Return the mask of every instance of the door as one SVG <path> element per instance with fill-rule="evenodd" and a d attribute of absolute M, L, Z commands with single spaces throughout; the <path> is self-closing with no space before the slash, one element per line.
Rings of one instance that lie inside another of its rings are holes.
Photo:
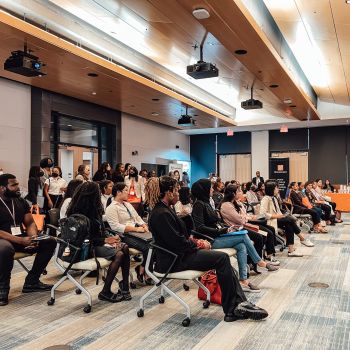
<path fill-rule="evenodd" d="M 251 180 L 251 154 L 232 154 L 230 155 L 219 155 L 219 176 L 223 182 L 234 180 L 238 181 L 242 184 Z"/>

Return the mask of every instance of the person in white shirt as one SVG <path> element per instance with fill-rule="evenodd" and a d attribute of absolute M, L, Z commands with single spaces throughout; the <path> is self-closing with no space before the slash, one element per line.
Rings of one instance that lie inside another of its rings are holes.
<path fill-rule="evenodd" d="M 190 195 L 190 189 L 187 187 L 183 187 L 179 189 L 179 200 L 174 206 L 176 213 L 179 217 L 188 216 L 186 215 L 191 215 L 192 211 L 192 205 Z"/>
<path fill-rule="evenodd" d="M 66 192 L 60 210 L 60 218 L 66 218 L 66 213 L 73 196 L 77 187 L 83 183 L 83 181 L 75 179 L 72 179 L 68 184 Z"/>
<path fill-rule="evenodd" d="M 107 206 L 111 203 L 112 196 L 113 182 L 110 180 L 104 180 L 99 182 L 99 185 L 101 193 L 101 201 L 105 212 Z"/>
<path fill-rule="evenodd" d="M 124 183 L 116 183 L 112 190 L 113 202 L 106 208 L 105 215 L 106 219 L 111 229 L 120 233 L 135 232 L 143 233 L 149 231 L 147 225 L 138 214 L 132 205 L 127 202 L 129 194 L 128 186 Z M 147 241 L 137 237 L 129 235 L 125 235 L 121 240 L 131 248 L 137 249 L 142 252 L 143 256 L 142 264 L 135 269 L 138 280 L 142 283 L 144 280 L 146 284 L 151 284 L 151 280 L 145 273 L 145 265 L 149 248 Z"/>
<path fill-rule="evenodd" d="M 44 192 L 44 210 L 48 210 L 52 208 L 58 208 L 63 200 L 63 196 L 67 186 L 67 182 L 61 177 L 62 173 L 61 168 L 56 165 L 52 170 L 51 177 L 45 181 L 43 192 Z"/>
<path fill-rule="evenodd" d="M 125 178 L 125 184 L 127 185 L 128 189 L 128 197 L 129 201 L 135 202 L 140 201 L 138 202 L 144 201 L 144 182 L 141 176 L 139 174 L 138 176 L 138 171 L 135 166 L 130 166 L 127 177 L 126 175 Z"/>

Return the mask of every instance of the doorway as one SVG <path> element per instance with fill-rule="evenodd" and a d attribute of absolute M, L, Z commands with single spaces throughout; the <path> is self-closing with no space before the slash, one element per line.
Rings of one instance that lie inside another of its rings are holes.
<path fill-rule="evenodd" d="M 238 181 L 242 184 L 251 180 L 251 154 L 232 154 L 230 155 L 219 155 L 219 176 L 223 182 L 234 180 Z"/>
<path fill-rule="evenodd" d="M 89 148 L 77 146 L 72 146 L 58 145 L 58 163 L 62 170 L 62 177 L 68 182 L 75 178 L 78 167 L 83 164 L 89 166 L 90 170 L 91 176 L 98 170 L 98 148 Z"/>

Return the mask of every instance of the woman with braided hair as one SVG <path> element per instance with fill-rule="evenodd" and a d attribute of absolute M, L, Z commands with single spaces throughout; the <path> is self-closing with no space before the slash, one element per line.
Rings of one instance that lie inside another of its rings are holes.
<path fill-rule="evenodd" d="M 268 313 L 264 310 L 247 301 L 239 282 L 230 263 L 230 259 L 226 253 L 204 250 L 199 250 L 193 241 L 189 239 L 184 224 L 177 216 L 171 206 L 175 205 L 179 198 L 176 180 L 168 176 L 161 176 L 163 177 L 149 179 L 145 188 L 146 201 L 152 209 L 149 220 L 150 229 L 156 244 L 177 254 L 178 258 L 173 267 L 172 272 L 187 270 L 192 270 L 207 271 L 215 268 L 222 293 L 222 305 L 225 315 L 224 320 L 227 322 L 232 322 L 239 319 L 252 319 L 259 320 L 267 317 Z M 156 253 L 155 266 L 155 270 L 161 273 L 165 273 L 172 262 L 172 257 L 168 254 L 160 251 Z"/>

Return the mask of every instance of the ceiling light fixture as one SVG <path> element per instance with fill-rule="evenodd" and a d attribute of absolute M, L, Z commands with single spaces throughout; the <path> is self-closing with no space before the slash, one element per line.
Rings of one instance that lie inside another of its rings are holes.
<path fill-rule="evenodd" d="M 291 98 L 288 98 L 284 99 L 283 103 L 284 101 L 284 104 L 291 104 L 292 103 L 292 99 Z"/>
<path fill-rule="evenodd" d="M 194 9 L 192 13 L 195 18 L 199 20 L 206 19 L 210 17 L 210 13 L 205 9 L 201 8 L 197 9 Z"/>
<path fill-rule="evenodd" d="M 350 0 L 346 0 L 345 2 L 346 4 L 350 4 Z"/>
<path fill-rule="evenodd" d="M 152 112 L 151 115 L 154 116 L 159 116 L 159 113 L 155 112 Z"/>
<path fill-rule="evenodd" d="M 152 101 L 159 101 L 161 99 L 157 98 L 152 98 Z"/>
<path fill-rule="evenodd" d="M 291 105 L 288 107 L 292 108 L 296 108 L 296 105 Z"/>
<path fill-rule="evenodd" d="M 98 94 L 95 92 L 90 93 L 93 95 L 94 95 Z"/>
<path fill-rule="evenodd" d="M 232 129 L 228 129 L 227 132 L 227 136 L 229 137 L 234 136 L 234 131 Z"/>
<path fill-rule="evenodd" d="M 239 49 L 233 52 L 237 55 L 243 55 L 247 54 L 247 50 L 241 49 Z"/>
<path fill-rule="evenodd" d="M 67 127 L 72 127 L 72 125 L 70 124 L 68 124 Z"/>

